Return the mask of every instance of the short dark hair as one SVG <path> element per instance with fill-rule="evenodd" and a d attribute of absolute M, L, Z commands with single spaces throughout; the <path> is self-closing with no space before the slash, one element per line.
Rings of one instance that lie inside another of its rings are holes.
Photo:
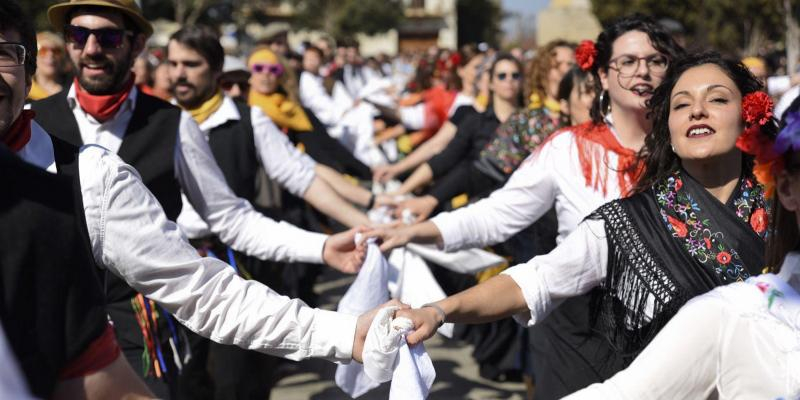
<path fill-rule="evenodd" d="M 591 70 L 594 76 L 596 96 L 591 111 L 592 120 L 596 123 L 603 123 L 602 106 L 599 94 L 603 91 L 598 71 L 602 70 L 607 71 L 613 50 L 613 44 L 617 38 L 631 31 L 639 31 L 646 34 L 654 48 L 669 58 L 670 64 L 677 58 L 684 54 L 684 50 L 665 29 L 650 17 L 639 13 L 628 15 L 615 20 L 598 35 L 595 45 L 597 52 L 596 58 Z"/>
<path fill-rule="evenodd" d="M 214 72 L 222 72 L 224 61 L 224 51 L 220 43 L 218 34 L 214 30 L 209 27 L 200 25 L 185 27 L 176 32 L 170 37 L 170 41 L 174 41 L 188 47 L 197 52 L 208 62 L 210 69 Z"/>
<path fill-rule="evenodd" d="M 24 66 L 26 76 L 29 78 L 35 74 L 37 64 L 36 60 L 37 54 L 37 48 L 36 33 L 32 21 L 29 17 L 20 7 L 15 0 L 0 1 L 0 29 L 5 30 L 14 30 L 19 34 L 21 43 L 25 48 L 26 53 Z"/>
<path fill-rule="evenodd" d="M 305 52 L 310 52 L 308 51 L 316 52 L 320 58 L 320 59 L 324 59 L 324 55 L 321 49 L 313 45 L 310 45 L 310 44 L 305 48 Z"/>
<path fill-rule="evenodd" d="M 638 182 L 634 191 L 639 192 L 645 191 L 658 181 L 665 178 L 680 168 L 680 158 L 671 150 L 670 133 L 668 123 L 671 109 L 670 104 L 671 93 L 680 77 L 689 69 L 704 65 L 716 65 L 732 80 L 743 97 L 750 93 L 764 90 L 763 86 L 741 62 L 723 57 L 718 52 L 704 52 L 687 55 L 675 61 L 668 71 L 661 85 L 656 89 L 648 103 L 650 117 L 653 123 L 652 132 L 646 136 L 644 146 L 640 152 L 644 160 L 644 171 Z M 761 127 L 761 133 L 774 139 L 777 135 L 777 123 L 771 118 L 769 122 Z M 743 172 L 752 175 L 753 157 L 747 154 L 743 154 Z"/>

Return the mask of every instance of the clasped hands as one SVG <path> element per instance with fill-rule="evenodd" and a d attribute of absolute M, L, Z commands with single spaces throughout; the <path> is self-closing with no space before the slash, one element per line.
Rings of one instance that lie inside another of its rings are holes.
<path fill-rule="evenodd" d="M 433 336 L 437 330 L 444 322 L 440 313 L 433 307 L 425 306 L 417 309 L 413 309 L 409 306 L 397 300 L 391 300 L 359 316 L 356 325 L 356 331 L 354 339 L 352 359 L 360 363 L 363 361 L 362 355 L 367 334 L 374 318 L 378 310 L 386 307 L 395 306 L 401 308 L 395 312 L 394 318 L 404 317 L 412 321 L 414 326 L 414 330 L 406 336 L 406 340 L 410 347 L 422 342 Z"/>

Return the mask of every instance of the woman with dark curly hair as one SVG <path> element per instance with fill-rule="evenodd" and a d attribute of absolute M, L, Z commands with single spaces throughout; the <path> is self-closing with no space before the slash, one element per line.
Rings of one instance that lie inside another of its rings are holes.
<path fill-rule="evenodd" d="M 769 273 L 715 289 L 688 302 L 669 322 L 633 362 L 630 366 L 602 384 L 595 384 L 573 395 L 569 399 L 626 399 L 721 398 L 800 398 L 800 382 L 795 365 L 800 365 L 800 277 L 800 212 L 800 112 L 796 107 L 790 111 L 774 144 L 765 136 L 759 147 L 766 148 L 758 168 L 758 180 L 767 187 L 767 192 L 774 192 L 773 213 L 767 240 L 767 262 Z"/>
<path fill-rule="evenodd" d="M 404 245 L 410 241 L 436 243 L 447 251 L 484 246 L 504 242 L 543 217 L 554 206 L 556 210 L 558 226 L 557 243 L 564 242 L 586 216 L 605 203 L 629 194 L 637 179 L 637 154 L 651 128 L 646 102 L 663 79 L 671 62 L 683 53 L 682 48 L 651 18 L 641 15 L 633 15 L 614 21 L 598 36 L 596 44 L 583 43 L 576 52 L 577 64 L 593 74 L 596 97 L 589 122 L 562 129 L 549 136 L 513 173 L 503 187 L 478 202 L 449 213 L 440 213 L 429 221 L 395 229 L 379 228 L 366 233 L 383 239 L 382 250 Z M 537 398 L 557 398 L 608 376 L 596 361 L 599 352 L 613 352 L 601 338 L 590 335 L 589 321 L 581 317 L 591 305 L 590 296 L 580 296 L 564 302 L 544 324 L 537 325 L 532 336 L 537 343 L 532 346 Z"/>
<path fill-rule="evenodd" d="M 511 315 L 527 325 L 537 324 L 564 300 L 591 293 L 590 306 L 570 316 L 586 322 L 583 342 L 574 344 L 582 358 L 571 360 L 572 382 L 565 382 L 566 389 L 575 390 L 577 384 L 606 379 L 629 364 L 688 300 L 722 285 L 741 281 L 759 273 L 764 264 L 764 238 L 767 233 L 768 209 L 763 189 L 753 175 L 753 157 L 741 151 L 758 152 L 758 138 L 774 138 L 777 127 L 771 116 L 771 103 L 758 82 L 739 62 L 727 60 L 713 52 L 678 59 L 654 93 L 650 103 L 654 129 L 646 140 L 644 170 L 632 196 L 603 205 L 582 222 L 553 252 L 512 268 L 481 285 L 421 309 L 399 314 L 415 321 L 416 332 L 407 338 L 412 344 L 431 336 L 441 321 L 469 323 L 485 322 Z"/>

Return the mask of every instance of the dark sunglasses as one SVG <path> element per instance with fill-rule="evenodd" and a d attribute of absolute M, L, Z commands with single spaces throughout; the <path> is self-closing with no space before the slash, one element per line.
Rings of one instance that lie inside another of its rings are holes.
<path fill-rule="evenodd" d="M 254 63 L 251 67 L 251 71 L 254 73 L 261 73 L 268 72 L 276 76 L 279 76 L 283 74 L 284 70 L 283 66 L 280 64 L 278 64 Z"/>
<path fill-rule="evenodd" d="M 249 84 L 247 82 L 233 81 L 222 81 L 224 82 L 220 82 L 220 86 L 224 89 L 223 90 L 227 91 L 231 90 L 234 86 L 238 86 L 241 90 L 246 90 L 249 88 Z"/>
<path fill-rule="evenodd" d="M 501 81 L 505 81 L 509 74 L 505 72 L 501 72 L 497 74 L 496 75 L 497 79 Z M 516 81 L 520 80 L 521 76 L 520 72 L 515 72 L 510 74 L 511 79 L 512 79 Z"/>
<path fill-rule="evenodd" d="M 91 35 L 94 35 L 101 47 L 106 48 L 118 48 L 123 45 L 125 37 L 130 36 L 134 36 L 132 32 L 121 29 L 112 28 L 90 29 L 84 27 L 72 25 L 67 25 L 64 29 L 64 36 L 67 41 L 74 43 L 80 47 L 84 46 Z"/>

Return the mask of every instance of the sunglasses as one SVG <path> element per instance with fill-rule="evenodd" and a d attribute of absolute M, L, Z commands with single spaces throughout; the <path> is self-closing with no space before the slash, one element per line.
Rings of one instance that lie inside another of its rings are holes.
<path fill-rule="evenodd" d="M 246 90 L 249 88 L 249 84 L 247 82 L 235 81 L 222 81 L 224 82 L 220 82 L 220 86 L 224 89 L 223 90 L 227 91 L 231 90 L 234 86 L 238 86 L 241 90 Z"/>
<path fill-rule="evenodd" d="M 63 55 L 63 49 L 56 47 L 44 47 L 44 46 L 38 48 L 38 56 L 41 57 L 45 57 L 49 55 L 55 57 L 59 57 Z"/>
<path fill-rule="evenodd" d="M 125 37 L 130 36 L 134 36 L 132 32 L 121 29 L 112 28 L 90 29 L 84 27 L 72 25 L 67 25 L 64 29 L 64 36 L 67 41 L 74 43 L 80 47 L 84 47 L 90 36 L 94 35 L 97 41 L 102 48 L 118 48 L 123 45 Z"/>
<path fill-rule="evenodd" d="M 251 71 L 254 73 L 263 73 L 268 72 L 273 75 L 278 76 L 283 74 L 284 70 L 283 66 L 280 64 L 278 64 L 254 63 L 251 67 Z"/>
<path fill-rule="evenodd" d="M 506 80 L 509 76 L 509 74 L 505 72 L 501 72 L 497 74 L 496 73 L 496 78 L 501 81 L 502 81 Z M 510 74 L 511 79 L 516 80 L 514 81 L 519 81 L 521 77 L 521 75 L 519 72 L 515 72 Z"/>

